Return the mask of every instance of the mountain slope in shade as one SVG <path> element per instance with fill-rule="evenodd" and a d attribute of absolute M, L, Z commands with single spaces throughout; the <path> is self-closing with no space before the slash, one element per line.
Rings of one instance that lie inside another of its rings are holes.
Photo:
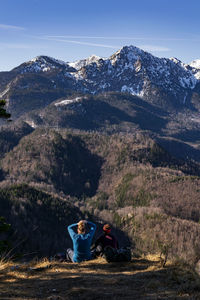
<path fill-rule="evenodd" d="M 84 142 L 80 137 L 76 136 L 68 135 L 67 138 L 62 138 L 62 136 L 56 132 L 51 132 L 47 136 L 43 130 L 35 130 L 33 133 L 21 139 L 17 146 L 15 147 L 3 158 L 1 167 L 5 172 L 5 174 L 12 173 L 11 177 L 27 183 L 34 182 L 48 186 L 52 186 L 57 190 L 62 191 L 66 194 L 79 197 L 84 196 L 93 196 L 96 192 L 98 186 L 98 182 L 101 172 L 102 159 L 89 151 Z M 14 157 L 13 163 L 11 162 Z"/>
<path fill-rule="evenodd" d="M 199 143 L 200 120 L 198 111 L 192 111 L 168 112 L 164 109 L 147 102 L 142 98 L 125 93 L 113 92 L 107 92 L 107 93 L 95 95 L 86 95 L 76 94 L 56 100 L 43 109 L 39 109 L 23 115 L 22 119 L 34 128 L 40 127 L 71 128 L 79 130 L 93 130 L 108 133 L 135 133 L 135 131 L 144 131 L 151 135 L 156 136 L 170 137 L 185 142 Z"/>
<path fill-rule="evenodd" d="M 139 97 L 128 94 L 112 92 L 96 95 L 73 95 L 69 97 L 62 98 L 52 103 L 40 111 L 36 110 L 23 116 L 24 121 L 33 126 L 34 128 L 42 126 L 51 126 L 65 128 L 70 128 L 86 130 L 91 130 L 115 132 L 120 132 L 118 131 L 126 132 L 128 131 L 133 132 L 137 129 L 148 130 L 157 132 L 161 132 L 166 126 L 167 122 L 166 118 L 168 114 L 162 109 L 157 108 L 151 104 L 148 103 Z"/>
<path fill-rule="evenodd" d="M 13 245 L 18 245 L 15 250 L 28 255 L 40 256 L 45 255 L 55 255 L 56 252 L 63 250 L 70 246 L 70 238 L 67 234 L 67 225 L 74 223 L 79 219 L 83 219 L 83 215 L 80 210 L 76 207 L 68 200 L 64 200 L 58 196 L 54 196 L 37 189 L 24 184 L 20 184 L 16 185 L 12 185 L 6 188 L 0 189 L 0 198 L 1 196 L 0 209 L 1 213 L 11 225 L 16 234 L 11 236 Z"/>

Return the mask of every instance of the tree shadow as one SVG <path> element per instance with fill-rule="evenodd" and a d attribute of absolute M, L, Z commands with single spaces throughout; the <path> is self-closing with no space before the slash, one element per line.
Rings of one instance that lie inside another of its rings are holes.
<path fill-rule="evenodd" d="M 182 280 L 177 271 L 174 267 L 169 267 L 162 269 L 148 270 L 148 267 L 156 267 L 155 262 L 149 261 L 142 261 L 138 260 L 126 264 L 125 268 L 120 264 L 116 263 L 115 269 L 109 264 L 91 262 L 76 264 L 68 263 L 55 264 L 51 270 L 35 275 L 34 273 L 24 272 L 22 279 L 16 272 L 8 286 L 5 276 L 1 281 L 0 286 L 1 290 L 0 299 L 16 299 L 20 298 L 35 299 L 110 299 L 111 296 L 114 299 L 194 299 L 189 297 L 195 296 L 198 300 L 200 289 L 196 284 L 195 288 L 191 277 L 190 282 L 186 285 L 184 277 Z M 144 266 L 147 262 L 148 266 Z M 183 296 L 187 294 L 186 298 Z"/>
<path fill-rule="evenodd" d="M 178 158 L 187 159 L 192 159 L 198 162 L 200 162 L 200 150 L 196 149 L 193 147 L 181 141 L 174 140 L 165 138 L 159 138 L 159 137 L 155 139 L 159 142 L 159 144 L 162 146 L 170 153 L 176 157 Z"/>
<path fill-rule="evenodd" d="M 199 142 L 200 140 L 200 131 L 198 130 L 186 130 L 181 132 L 180 132 L 171 136 L 175 137 L 174 138 L 182 140 L 185 142 Z"/>
<path fill-rule="evenodd" d="M 98 187 L 99 181 L 101 174 L 101 167 L 103 163 L 103 159 L 96 154 L 90 152 L 85 143 L 79 136 L 68 135 L 67 139 L 63 139 L 56 144 L 56 148 L 55 150 L 59 159 L 57 164 L 52 171 L 52 175 L 50 177 L 57 190 L 61 190 L 66 194 L 71 196 L 80 197 L 86 196 L 90 197 L 94 196 Z"/>

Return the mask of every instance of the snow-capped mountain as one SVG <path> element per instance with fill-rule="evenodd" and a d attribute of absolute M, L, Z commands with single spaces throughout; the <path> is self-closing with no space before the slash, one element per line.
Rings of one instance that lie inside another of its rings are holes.
<path fill-rule="evenodd" d="M 69 64 L 61 60 L 58 60 L 48 56 L 37 56 L 31 60 L 22 64 L 18 67 L 12 70 L 21 74 L 28 73 L 40 73 L 44 72 L 61 71 L 73 71 L 73 68 L 69 66 Z"/>
<path fill-rule="evenodd" d="M 46 56 L 39 56 L 21 65 L 13 70 L 21 74 L 28 73 L 58 73 L 62 80 L 69 78 L 73 79 L 76 83 L 76 89 L 83 92 L 95 94 L 106 91 L 112 91 L 125 92 L 144 97 L 151 97 L 151 87 L 159 88 L 163 92 L 169 94 L 184 103 L 187 96 L 188 90 L 192 90 L 195 86 L 200 76 L 200 60 L 197 60 L 188 65 L 175 58 L 168 59 L 156 57 L 134 46 L 125 46 L 110 57 L 106 59 L 93 55 L 86 59 L 80 60 L 73 63 L 68 63 Z"/>
<path fill-rule="evenodd" d="M 71 64 L 77 71 L 74 75 L 79 82 L 83 81 L 83 92 L 93 93 L 94 94 L 106 91 L 114 91 L 125 92 L 147 98 L 151 97 L 151 95 L 157 93 L 156 89 L 159 89 L 161 93 L 166 93 L 171 96 L 176 98 L 181 103 L 185 103 L 188 91 L 193 89 L 197 83 L 197 79 L 191 70 L 188 70 L 184 64 L 179 61 L 174 59 L 158 58 L 134 46 L 125 46 L 107 59 L 100 58 L 92 56 L 90 59 Z"/>
<path fill-rule="evenodd" d="M 193 92 L 194 90 L 199 96 L 200 74 L 200 60 L 193 61 L 191 64 L 185 64 L 176 58 L 159 58 L 134 46 L 125 46 L 108 58 L 103 58 L 93 55 L 88 58 L 73 62 L 65 62 L 46 56 L 39 56 L 29 61 L 22 64 L 9 72 L 4 72 L 0 73 L 0 96 L 6 98 L 15 108 L 17 104 L 26 102 L 26 106 L 28 110 L 29 105 L 27 101 L 31 102 L 31 110 L 36 102 L 36 106 L 42 105 L 42 99 L 44 99 L 44 105 L 59 98 L 68 95 L 70 91 L 89 94 L 96 94 L 113 91 L 118 92 L 127 93 L 141 97 L 146 101 L 168 109 L 180 107 L 190 106 Z M 200 100 L 196 95 L 195 104 Z"/>

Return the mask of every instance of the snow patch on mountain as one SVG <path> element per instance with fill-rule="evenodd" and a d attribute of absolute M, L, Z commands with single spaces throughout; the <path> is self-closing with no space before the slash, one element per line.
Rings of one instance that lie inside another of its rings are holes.
<path fill-rule="evenodd" d="M 59 64 L 64 66 L 68 66 L 68 63 L 65 62 L 61 60 L 53 58 L 54 57 L 46 56 L 38 56 L 30 60 L 30 62 L 45 63 L 50 63 L 48 64 L 54 63 Z"/>
<path fill-rule="evenodd" d="M 193 61 L 188 65 L 192 70 L 192 72 L 197 80 L 200 80 L 200 59 L 198 59 Z"/>
<path fill-rule="evenodd" d="M 196 78 L 193 76 L 189 77 L 179 77 L 179 80 L 182 87 L 192 89 L 194 88 L 197 82 Z"/>
<path fill-rule="evenodd" d="M 196 79 L 200 80 L 200 69 L 198 72 L 197 70 L 194 74 L 194 75 L 196 78 Z"/>
<path fill-rule="evenodd" d="M 190 66 L 196 68 L 196 69 L 200 69 L 200 59 L 199 59 L 192 61 L 190 64 Z"/>
<path fill-rule="evenodd" d="M 129 94 L 142 97 L 144 95 L 144 91 L 139 88 L 141 87 L 137 86 L 135 90 L 133 87 L 129 87 L 125 85 L 123 85 L 121 89 L 121 92 L 131 93 Z"/>
<path fill-rule="evenodd" d="M 198 123 L 200 123 L 200 118 L 196 117 L 192 117 L 194 118 L 191 118 L 191 121 Z"/>
<path fill-rule="evenodd" d="M 52 71 L 57 69 L 59 70 L 60 69 L 68 71 L 69 67 L 69 64 L 61 60 L 58 60 L 54 58 L 47 56 L 38 56 L 16 68 L 20 71 L 21 74 L 33 72 L 33 73 L 46 72 Z"/>
<path fill-rule="evenodd" d="M 55 103 L 55 106 L 63 106 L 71 104 L 77 102 L 81 102 L 79 101 L 83 98 L 79 97 L 77 97 L 73 99 L 66 99 L 59 102 Z"/>
<path fill-rule="evenodd" d="M 90 56 L 86 59 L 80 60 L 74 61 L 76 62 L 69 63 L 69 67 L 70 66 L 76 69 L 77 70 L 79 70 L 89 64 L 94 63 L 98 63 L 99 60 L 103 58 L 100 57 L 95 55 L 92 55 Z"/>
<path fill-rule="evenodd" d="M 33 128 L 35 129 L 39 126 L 32 120 L 25 120 L 25 122 Z"/>
<path fill-rule="evenodd" d="M 8 85 L 4 91 L 0 93 L 0 98 L 4 97 L 9 91 L 10 90 L 10 86 Z"/>

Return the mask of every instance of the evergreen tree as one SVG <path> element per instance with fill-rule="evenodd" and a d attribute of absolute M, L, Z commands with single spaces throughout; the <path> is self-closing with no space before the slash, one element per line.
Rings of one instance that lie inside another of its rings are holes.
<path fill-rule="evenodd" d="M 10 244 L 7 239 L 6 240 L 5 238 L 0 240 L 0 257 L 1 259 L 1 255 L 10 249 Z M 0 234 L 2 234 L 4 236 L 6 232 L 8 232 L 10 228 L 10 224 L 8 224 L 6 223 L 4 218 L 2 217 L 0 217 Z"/>
<path fill-rule="evenodd" d="M 11 114 L 7 113 L 6 109 L 4 107 L 6 103 L 6 101 L 4 100 L 0 100 L 0 118 L 2 118 L 9 119 L 11 116 Z M 0 216 L 0 234 L 4 234 L 3 235 L 10 229 L 10 224 L 8 224 L 6 223 L 4 218 Z M 8 241 L 3 239 L 4 240 L 0 240 L 0 258 L 2 253 L 3 252 L 9 249 L 9 245 Z"/>
<path fill-rule="evenodd" d="M 6 101 L 4 100 L 0 100 L 0 118 L 4 118 L 7 119 L 11 117 L 11 114 L 8 113 L 4 107 L 6 103 Z"/>

